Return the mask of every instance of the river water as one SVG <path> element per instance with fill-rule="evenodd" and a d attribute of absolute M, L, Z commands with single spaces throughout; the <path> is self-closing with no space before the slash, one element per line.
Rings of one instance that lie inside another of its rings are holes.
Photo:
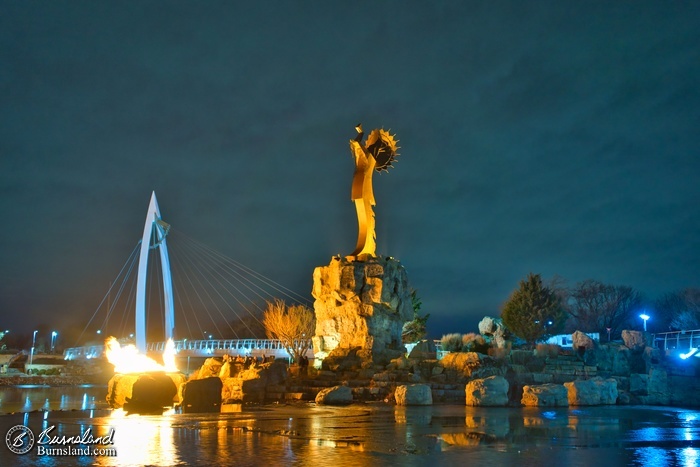
<path fill-rule="evenodd" d="M 289 465 L 368 466 L 396 465 L 407 466 L 472 464 L 534 466 L 556 465 L 577 466 L 700 466 L 700 411 L 680 408 L 629 406 L 609 406 L 547 409 L 527 408 L 477 408 L 458 405 L 438 405 L 423 407 L 398 407 L 382 403 L 356 404 L 345 407 L 331 407 L 308 404 L 253 406 L 230 405 L 220 414 L 168 414 L 161 416 L 124 415 L 121 411 L 109 411 L 104 402 L 106 387 L 34 388 L 0 388 L 0 433 L 3 437 L 15 425 L 29 426 L 37 439 L 42 431 L 52 427 L 51 436 L 77 436 L 89 431 L 95 436 L 105 436 L 114 430 L 114 443 L 96 447 L 115 450 L 117 456 L 66 456 L 53 453 L 40 452 L 38 443 L 25 455 L 15 455 L 0 440 L 0 465 L 27 466 L 98 465 L 103 466 L 244 465 Z"/>

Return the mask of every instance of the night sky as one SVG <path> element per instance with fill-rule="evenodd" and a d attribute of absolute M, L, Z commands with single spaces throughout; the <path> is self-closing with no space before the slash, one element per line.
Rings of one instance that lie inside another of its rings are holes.
<path fill-rule="evenodd" d="M 348 145 L 358 121 L 367 129 L 388 127 L 400 138 L 401 156 L 389 174 L 375 175 L 378 253 L 399 258 L 422 299 L 433 338 L 448 332 L 473 332 L 483 315 L 499 316 L 502 303 L 528 272 L 562 276 L 571 285 L 588 278 L 635 287 L 652 300 L 662 293 L 700 284 L 700 2 L 639 1 L 523 2 L 514 0 L 479 2 L 160 2 L 0 1 L 0 327 L 28 332 L 40 324 L 80 327 L 92 314 L 140 236 L 151 192 L 156 191 L 164 219 L 177 229 L 294 290 L 310 296 L 313 268 L 354 249 L 358 229 L 349 188 L 354 167 Z"/>

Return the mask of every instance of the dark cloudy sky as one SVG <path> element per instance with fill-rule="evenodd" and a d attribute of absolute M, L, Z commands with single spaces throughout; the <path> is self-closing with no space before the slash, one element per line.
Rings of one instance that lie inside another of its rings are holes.
<path fill-rule="evenodd" d="M 356 217 L 349 195 L 353 164 L 348 146 L 356 125 L 391 128 L 400 138 L 401 155 L 394 171 L 375 177 L 378 253 L 401 259 L 430 316 L 430 329 L 435 338 L 448 331 L 471 332 L 483 315 L 498 315 L 501 304 L 528 272 L 562 276 L 572 284 L 588 278 L 635 287 L 652 298 L 664 292 L 700 284 L 700 2 L 661 1 L 239 2 L 55 1 L 2 1 L 0 10 L 0 328 L 33 329 L 37 324 L 82 322 L 91 315 L 140 235 L 151 191 L 157 192 L 163 217 L 175 228 L 299 292 L 310 294 L 312 269 L 354 249 Z"/>

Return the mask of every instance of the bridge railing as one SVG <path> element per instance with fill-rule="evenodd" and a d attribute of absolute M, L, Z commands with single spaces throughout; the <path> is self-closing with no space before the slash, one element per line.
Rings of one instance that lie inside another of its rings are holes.
<path fill-rule="evenodd" d="M 700 346 L 700 329 L 677 331 L 662 333 L 656 333 L 654 336 L 654 347 L 664 350 L 683 349 L 683 350 L 696 348 Z"/>
<path fill-rule="evenodd" d="M 266 339 L 225 339 L 193 340 L 183 339 L 174 341 L 175 351 L 196 351 L 219 350 L 251 351 L 254 350 L 285 350 L 285 347 L 280 340 Z M 163 352 L 165 348 L 166 342 L 147 343 L 147 351 Z M 309 345 L 311 340 L 308 340 Z"/>
<path fill-rule="evenodd" d="M 287 353 L 282 341 L 270 339 L 224 339 L 194 340 L 184 339 L 174 341 L 176 352 L 184 351 L 199 354 L 222 354 L 228 352 L 239 354 L 248 354 L 253 352 L 260 353 Z M 90 346 L 69 348 L 64 351 L 64 360 L 70 360 L 98 358 L 104 353 L 104 345 L 94 345 Z M 166 342 L 153 342 L 147 344 L 147 352 L 157 352 L 161 353 L 165 350 Z M 309 345 L 312 342 L 308 340 Z"/>
<path fill-rule="evenodd" d="M 103 355 L 104 351 L 104 345 L 95 345 L 91 346 L 79 347 L 64 349 L 64 360 L 77 360 L 97 358 Z"/>

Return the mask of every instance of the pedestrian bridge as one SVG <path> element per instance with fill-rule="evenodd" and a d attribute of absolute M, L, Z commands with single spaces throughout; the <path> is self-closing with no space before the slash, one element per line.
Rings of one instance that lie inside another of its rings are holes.
<path fill-rule="evenodd" d="M 209 357 L 229 355 L 233 356 L 252 357 L 272 356 L 285 359 L 291 357 L 280 340 L 268 339 L 222 339 L 194 340 L 184 339 L 174 341 L 175 350 L 178 357 Z M 98 358 L 104 355 L 104 345 L 89 346 L 69 348 L 64 351 L 64 360 L 81 360 Z M 161 355 L 165 349 L 166 342 L 147 343 L 147 354 Z M 313 358 L 313 351 L 309 342 L 309 349 L 305 355 L 309 358 Z"/>
<path fill-rule="evenodd" d="M 681 352 L 681 358 L 685 359 L 691 356 L 695 356 L 700 358 L 700 330 L 687 330 L 653 334 L 653 346 L 665 351 L 671 351 L 675 350 Z"/>

